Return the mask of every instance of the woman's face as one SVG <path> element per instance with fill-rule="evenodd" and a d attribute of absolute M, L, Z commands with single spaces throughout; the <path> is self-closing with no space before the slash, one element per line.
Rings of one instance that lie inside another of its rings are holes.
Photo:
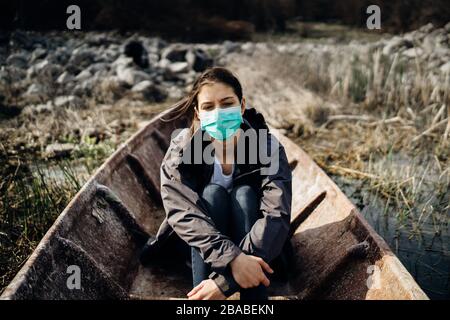
<path fill-rule="evenodd" d="M 225 84 L 221 83 L 204 84 L 200 90 L 197 97 L 198 106 L 198 110 L 196 110 L 196 116 L 199 120 L 198 111 L 211 111 L 218 107 L 225 108 L 239 105 L 241 103 L 231 87 Z M 245 98 L 242 98 L 241 112 L 243 115 L 245 108 Z"/>

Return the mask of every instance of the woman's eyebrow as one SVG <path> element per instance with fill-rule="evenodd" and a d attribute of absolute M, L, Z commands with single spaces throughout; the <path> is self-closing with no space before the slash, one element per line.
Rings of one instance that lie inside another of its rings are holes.
<path fill-rule="evenodd" d="M 222 102 L 228 99 L 234 99 L 234 96 L 228 96 L 223 98 L 219 101 Z M 202 106 L 213 103 L 212 101 L 206 101 L 202 103 L 201 103 L 200 107 L 204 107 Z"/>
<path fill-rule="evenodd" d="M 205 102 L 204 102 L 199 106 L 203 107 L 205 105 L 213 103 L 211 101 L 207 101 Z"/>
<path fill-rule="evenodd" d="M 224 98 L 223 98 L 220 100 L 221 102 L 226 100 L 229 99 L 234 99 L 234 96 L 228 96 Z"/>

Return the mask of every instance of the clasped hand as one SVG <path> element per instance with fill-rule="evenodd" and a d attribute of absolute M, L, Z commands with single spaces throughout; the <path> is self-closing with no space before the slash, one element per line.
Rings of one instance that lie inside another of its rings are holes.
<path fill-rule="evenodd" d="M 230 265 L 233 277 L 240 287 L 245 289 L 255 287 L 262 284 L 267 287 L 271 284 L 264 271 L 265 271 L 271 274 L 274 272 L 270 266 L 262 258 L 242 253 L 231 261 Z M 225 299 L 225 297 L 212 279 L 208 279 L 203 281 L 189 292 L 187 295 L 189 300 L 218 300 Z"/>

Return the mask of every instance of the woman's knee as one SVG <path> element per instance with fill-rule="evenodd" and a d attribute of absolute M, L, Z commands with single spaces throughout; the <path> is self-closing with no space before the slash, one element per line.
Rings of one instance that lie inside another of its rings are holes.
<path fill-rule="evenodd" d="M 214 201 L 219 201 L 227 197 L 228 197 L 228 193 L 226 189 L 222 186 L 218 184 L 213 183 L 209 183 L 211 184 L 206 185 L 202 192 L 202 198 L 203 198 L 208 201 L 211 200 L 211 202 Z"/>
<path fill-rule="evenodd" d="M 256 194 L 252 187 L 248 185 L 240 185 L 232 189 L 231 196 L 232 200 L 240 204 L 256 203 Z"/>
<path fill-rule="evenodd" d="M 225 188 L 220 185 L 216 184 L 208 184 L 202 192 L 202 197 L 206 204 L 208 210 L 208 214 L 216 225 L 217 228 L 223 233 L 228 233 L 228 220 L 229 212 L 231 209 L 230 203 L 229 194 Z"/>
<path fill-rule="evenodd" d="M 236 207 L 242 210 L 245 215 L 250 215 L 250 218 L 254 218 L 257 210 L 257 196 L 253 188 L 248 185 L 241 185 L 234 188 L 231 193 L 230 197 L 231 197 L 232 206 Z"/>
<path fill-rule="evenodd" d="M 255 192 L 251 186 L 244 184 L 236 187 L 235 187 L 231 193 L 234 199 L 239 200 L 237 201 L 242 201 L 249 198 L 255 198 L 256 196 Z"/>

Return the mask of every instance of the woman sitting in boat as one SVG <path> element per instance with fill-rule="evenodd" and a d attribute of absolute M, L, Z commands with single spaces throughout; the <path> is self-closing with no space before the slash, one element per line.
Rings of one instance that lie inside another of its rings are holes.
<path fill-rule="evenodd" d="M 283 254 L 288 254 L 289 242 L 287 238 L 289 232 L 292 194 L 291 180 L 292 176 L 283 146 L 270 133 L 262 115 L 253 108 L 247 108 L 240 81 L 229 70 L 219 67 L 214 67 L 204 71 L 195 82 L 189 95 L 178 104 L 175 117 L 187 113 L 192 120 L 192 126 L 174 134 L 161 166 L 161 194 L 166 216 L 156 236 L 148 241 L 141 255 L 141 262 L 147 263 L 169 237 L 175 234 L 189 246 L 194 287 L 187 295 L 189 299 L 223 299 L 240 290 L 241 299 L 254 299 L 263 300 L 268 298 L 267 289 L 274 271 L 271 267 L 272 262 L 278 265 Z"/>

